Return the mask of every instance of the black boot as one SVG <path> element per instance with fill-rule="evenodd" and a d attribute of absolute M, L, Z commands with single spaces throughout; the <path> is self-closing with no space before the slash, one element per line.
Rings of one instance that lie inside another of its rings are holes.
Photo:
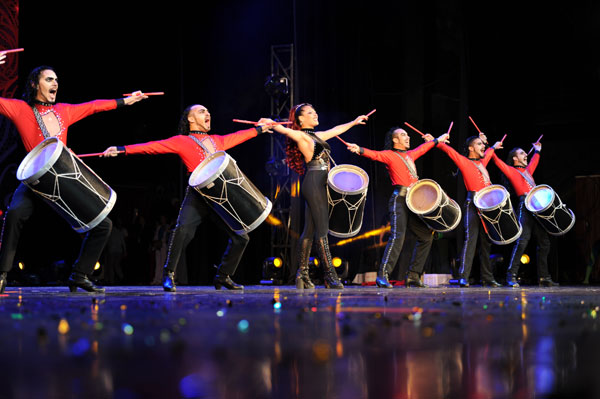
<path fill-rule="evenodd" d="M 386 263 L 382 263 L 379 268 L 376 280 L 376 283 L 377 287 L 390 289 L 394 286 L 389 282 L 389 278 L 388 274 L 387 265 Z"/>
<path fill-rule="evenodd" d="M 327 237 L 326 236 L 318 239 L 317 242 L 317 250 L 322 263 L 324 268 L 324 281 L 326 288 L 335 289 L 343 289 L 344 287 L 338 276 L 336 271 L 333 265 Z"/>
<path fill-rule="evenodd" d="M 483 280 L 482 282 L 482 286 L 486 287 L 497 288 L 501 287 L 502 285 L 493 279 L 491 280 Z"/>
<path fill-rule="evenodd" d="M 215 289 L 219 290 L 223 287 L 224 287 L 230 290 L 243 290 L 245 286 L 237 284 L 231 279 L 229 275 L 221 273 L 217 273 L 215 276 L 213 283 L 214 283 Z"/>
<path fill-rule="evenodd" d="M 7 272 L 3 272 L 1 273 L 0 274 L 0 294 L 3 294 L 6 286 L 7 284 Z"/>
<path fill-rule="evenodd" d="M 422 282 L 419 274 L 413 271 L 409 271 L 406 278 L 405 285 L 407 287 L 428 288 L 430 287 Z"/>
<path fill-rule="evenodd" d="M 543 277 L 539 279 L 539 286 L 544 287 L 552 287 L 559 286 L 559 283 L 554 282 L 549 275 L 548 277 Z"/>
<path fill-rule="evenodd" d="M 312 245 L 312 239 L 305 239 L 300 240 L 298 247 L 298 268 L 295 281 L 297 289 L 311 289 L 315 287 L 309 276 L 309 270 L 308 263 L 310 252 Z"/>
<path fill-rule="evenodd" d="M 174 271 L 169 271 L 171 270 L 164 269 L 163 276 L 163 283 L 162 283 L 164 291 L 169 292 L 175 292 L 176 290 Z"/>
<path fill-rule="evenodd" d="M 518 283 L 516 275 L 515 275 L 510 272 L 508 272 L 507 275 L 507 284 L 509 287 L 518 288 L 520 287 L 519 283 Z"/>
<path fill-rule="evenodd" d="M 73 272 L 70 276 L 67 283 L 71 292 L 75 292 L 78 287 L 88 292 L 97 293 L 104 293 L 106 289 L 99 287 L 95 286 L 92 281 L 90 281 L 86 275 L 78 272 Z"/>

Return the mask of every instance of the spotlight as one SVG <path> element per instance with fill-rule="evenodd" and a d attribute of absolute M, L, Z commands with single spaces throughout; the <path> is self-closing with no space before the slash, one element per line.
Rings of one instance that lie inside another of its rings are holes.
<path fill-rule="evenodd" d="M 24 264 L 23 262 L 18 262 L 18 267 L 20 270 L 24 270 L 25 265 Z"/>
<path fill-rule="evenodd" d="M 264 85 L 265 90 L 269 96 L 278 99 L 287 96 L 289 92 L 289 83 L 287 78 L 280 76 L 271 74 L 273 75 L 268 76 Z"/>
<path fill-rule="evenodd" d="M 347 279 L 349 266 L 348 265 L 348 261 L 338 257 L 334 257 L 332 260 L 333 267 L 334 266 L 339 278 L 343 280 L 343 279 Z"/>
<path fill-rule="evenodd" d="M 521 263 L 524 265 L 529 263 L 530 262 L 530 258 L 527 254 L 523 254 L 520 259 Z"/>
<path fill-rule="evenodd" d="M 317 267 L 319 266 L 319 262 L 317 258 L 315 257 L 310 257 L 309 260 L 309 267 Z"/>
<path fill-rule="evenodd" d="M 279 285 L 283 284 L 283 262 L 282 258 L 278 257 L 268 257 L 263 263 L 263 279 L 261 280 L 261 284 L 274 284 Z"/>
<path fill-rule="evenodd" d="M 99 270 L 101 266 L 99 262 L 95 262 L 97 263 L 94 265 L 94 271 L 95 271 Z"/>
<path fill-rule="evenodd" d="M 288 176 L 289 172 L 288 166 L 285 159 L 280 159 L 272 158 L 266 162 L 265 167 L 266 172 L 270 176 Z"/>

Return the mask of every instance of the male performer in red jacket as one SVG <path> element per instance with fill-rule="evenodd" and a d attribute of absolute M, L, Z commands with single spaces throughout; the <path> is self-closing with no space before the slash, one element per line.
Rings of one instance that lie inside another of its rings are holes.
<path fill-rule="evenodd" d="M 533 143 L 535 151 L 530 163 L 528 160 L 528 155 L 522 148 L 515 148 L 508 153 L 507 162 L 513 166 L 510 166 L 499 159 L 496 154 L 492 155 L 494 162 L 509 180 L 519 198 L 518 219 L 522 227 L 522 234 L 515 243 L 512 250 L 510 263 L 507 272 L 507 284 L 512 287 L 519 287 L 517 277 L 522 255 L 530 240 L 532 233 L 536 237 L 537 245 L 537 269 L 540 286 L 552 287 L 559 285 L 552 280 L 549 272 L 547 259 L 550 249 L 550 241 L 549 236 L 545 229 L 539 224 L 525 207 L 525 199 L 527 195 L 536 185 L 532 176 L 539 162 L 541 147 L 541 143 Z"/>
<path fill-rule="evenodd" d="M 78 121 L 97 112 L 112 110 L 124 105 L 130 105 L 148 97 L 138 92 L 124 99 L 112 100 L 97 100 L 75 105 L 55 102 L 58 88 L 58 78 L 52 67 L 41 66 L 32 70 L 27 80 L 23 100 L 0 98 L 0 113 L 8 118 L 15 124 L 27 153 L 48 137 L 57 137 L 63 144 L 67 145 L 67 134 L 69 126 Z M 5 217 L 0 243 L 0 293 L 4 292 L 7 273 L 12 268 L 22 228 L 33 212 L 34 208 L 41 200 L 22 182 L 15 191 Z M 79 255 L 73 266 L 73 272 L 69 278 L 68 283 L 72 291 L 78 287 L 90 292 L 104 292 L 103 288 L 96 287 L 88 278 L 100 256 L 111 230 L 112 222 L 106 217 L 102 222 L 87 232 L 83 240 Z"/>
<path fill-rule="evenodd" d="M 190 173 L 209 155 L 219 151 L 224 151 L 252 138 L 263 132 L 270 131 L 264 127 L 264 119 L 260 120 L 257 127 L 225 135 L 208 135 L 211 128 L 211 115 L 207 108 L 201 105 L 194 105 L 185 109 L 182 114 L 179 125 L 179 135 L 162 140 L 119 147 L 110 147 L 104 152 L 104 156 L 116 156 L 119 152 L 123 152 L 127 155 L 134 154 L 161 154 L 174 153 L 179 155 Z M 217 226 L 226 232 L 229 237 L 229 243 L 221 261 L 217 274 L 214 279 L 215 288 L 219 289 L 223 286 L 229 289 L 242 290 L 243 286 L 235 283 L 231 277 L 235 272 L 249 240 L 247 233 L 237 234 L 223 221 L 194 188 L 188 186 L 181 207 L 174 232 L 170 237 L 169 250 L 164 268 L 163 283 L 164 290 L 170 292 L 176 291 L 175 276 L 175 271 L 181 255 L 195 235 L 196 229 L 203 220 L 207 217 L 211 218 Z"/>

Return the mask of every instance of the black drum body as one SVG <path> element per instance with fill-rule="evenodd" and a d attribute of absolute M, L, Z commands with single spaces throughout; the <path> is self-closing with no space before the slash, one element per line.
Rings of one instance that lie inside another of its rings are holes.
<path fill-rule="evenodd" d="M 547 185 L 537 185 L 529 192 L 525 199 L 525 206 L 530 211 L 549 234 L 557 236 L 566 234 L 573 226 L 575 222 L 575 214 L 569 209 L 566 206 L 552 188 Z"/>
<path fill-rule="evenodd" d="M 329 171 L 327 183 L 327 187 L 329 210 L 329 234 L 335 237 L 344 238 L 352 237 L 360 231 L 362 224 L 369 180 L 368 174 L 362 169 L 353 165 L 342 164 L 336 166 Z"/>
<path fill-rule="evenodd" d="M 108 216 L 116 201 L 116 193 L 56 137 L 51 137 L 38 144 L 22 161 L 17 171 L 17 178 L 29 187 L 33 192 L 39 196 L 67 221 L 76 232 L 83 233 L 92 229 Z"/>
<path fill-rule="evenodd" d="M 189 185 L 198 191 L 212 208 L 236 234 L 248 233 L 258 227 L 268 216 L 273 205 L 268 198 L 263 195 L 241 171 L 233 158 L 223 151 L 219 151 L 207 157 L 203 162 L 199 164 L 189 178 Z"/>
<path fill-rule="evenodd" d="M 517 219 L 513 209 L 508 191 L 502 185 L 491 185 L 482 189 L 475 194 L 474 203 L 478 210 L 487 235 L 494 244 L 503 245 L 511 243 L 518 239 L 522 232 L 522 227 Z"/>
<path fill-rule="evenodd" d="M 447 232 L 452 230 L 458 226 L 462 217 L 462 213 L 459 205 L 445 193 L 439 184 L 433 180 L 429 179 L 422 179 L 412 184 L 407 190 L 406 199 L 407 207 L 414 213 L 419 216 L 428 227 L 435 231 L 442 232 Z"/>

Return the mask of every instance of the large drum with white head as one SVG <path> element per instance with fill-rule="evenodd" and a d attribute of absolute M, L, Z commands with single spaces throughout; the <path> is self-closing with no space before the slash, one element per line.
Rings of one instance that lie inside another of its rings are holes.
<path fill-rule="evenodd" d="M 342 164 L 336 166 L 329 171 L 327 182 L 327 187 L 329 210 L 329 234 L 336 237 L 343 238 L 351 237 L 357 234 L 361 229 L 369 180 L 368 174 L 362 169 L 354 165 Z"/>
<path fill-rule="evenodd" d="M 456 202 L 447 195 L 438 183 L 430 179 L 422 179 L 412 184 L 407 190 L 406 199 L 407 206 L 410 210 L 421 218 L 425 224 L 433 230 L 440 232 L 447 232 L 453 230 L 460 222 L 462 214 L 460 207 Z"/>
<path fill-rule="evenodd" d="M 525 199 L 525 206 L 530 211 L 549 234 L 559 236 L 567 233 L 573 226 L 575 222 L 575 214 L 569 209 L 566 206 L 552 188 L 547 185 L 537 185 L 529 192 Z"/>
<path fill-rule="evenodd" d="M 522 232 L 522 227 L 516 217 L 510 200 L 510 196 L 507 190 L 501 185 L 490 185 L 478 191 L 474 197 L 474 203 L 478 210 L 485 230 L 491 241 L 495 244 L 502 245 L 511 243 L 518 239 Z"/>
<path fill-rule="evenodd" d="M 29 187 L 35 194 L 39 196 L 67 221 L 76 232 L 83 233 L 92 229 L 108 216 L 116 201 L 116 193 L 55 136 L 44 140 L 28 153 L 21 163 L 17 171 L 17 178 Z"/>
<path fill-rule="evenodd" d="M 212 208 L 235 233 L 240 234 L 248 233 L 258 227 L 268 216 L 273 205 L 268 198 L 264 196 L 242 172 L 233 158 L 223 151 L 219 151 L 207 157 L 203 162 L 199 164 L 189 178 L 189 185 L 201 194 Z"/>

